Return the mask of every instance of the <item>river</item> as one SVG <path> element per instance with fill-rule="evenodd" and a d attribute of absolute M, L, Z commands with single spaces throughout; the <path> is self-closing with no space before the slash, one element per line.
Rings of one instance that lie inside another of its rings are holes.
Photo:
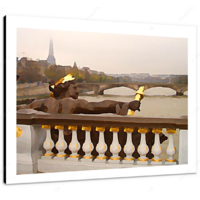
<path fill-rule="evenodd" d="M 134 115 L 136 117 L 179 117 L 184 115 L 188 115 L 188 99 L 187 92 L 182 96 L 176 96 L 174 90 L 167 88 L 162 88 L 158 87 L 160 88 L 154 88 L 144 91 L 145 96 L 142 100 L 141 103 L 140 112 L 136 111 Z M 82 98 L 89 101 L 96 102 L 106 100 L 112 100 L 128 102 L 134 100 L 135 91 L 131 89 L 123 87 L 119 87 L 121 88 L 114 88 L 107 90 L 104 91 L 104 95 L 94 95 L 93 92 L 89 92 L 81 95 L 79 98 Z"/>
<path fill-rule="evenodd" d="M 182 96 L 176 96 L 174 90 L 167 88 L 163 88 L 159 87 L 157 88 L 152 88 L 145 91 L 144 92 L 145 95 L 141 102 L 140 112 L 136 111 L 133 117 L 157 117 L 176 118 L 180 117 L 184 115 L 188 115 L 188 99 L 187 92 Z M 118 88 L 114 88 L 107 90 L 104 91 L 104 95 L 94 95 L 93 92 L 88 92 L 87 94 L 83 94 L 78 98 L 83 98 L 86 100 L 94 102 L 106 100 L 112 100 L 128 102 L 134 100 L 135 92 L 134 90 L 128 88 L 122 87 Z M 176 153 L 174 156 L 175 159 L 178 159 L 179 151 L 179 133 L 178 133 L 174 135 L 174 144 L 176 148 Z M 162 151 L 161 156 L 163 159 L 167 158 L 166 149 L 168 144 L 168 140 L 166 140 L 162 145 Z"/>

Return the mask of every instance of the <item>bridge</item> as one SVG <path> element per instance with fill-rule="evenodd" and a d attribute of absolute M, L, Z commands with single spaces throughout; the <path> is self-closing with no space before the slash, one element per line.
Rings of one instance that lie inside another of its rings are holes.
<path fill-rule="evenodd" d="M 140 86 L 144 86 L 145 88 L 145 90 L 147 90 L 151 88 L 158 87 L 170 88 L 176 91 L 176 95 L 178 95 L 180 96 L 184 94 L 184 92 L 188 91 L 188 85 L 186 84 L 182 84 L 164 83 L 144 83 L 140 82 L 136 83 L 137 82 L 130 83 L 130 82 L 128 83 L 77 83 L 78 90 L 79 89 L 86 89 L 93 90 L 94 92 L 94 94 L 103 95 L 105 90 L 118 87 L 126 87 L 135 90 L 135 91 L 139 89 Z"/>

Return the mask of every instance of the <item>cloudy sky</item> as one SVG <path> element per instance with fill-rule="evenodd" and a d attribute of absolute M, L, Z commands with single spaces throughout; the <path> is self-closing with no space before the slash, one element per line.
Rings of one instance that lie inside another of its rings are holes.
<path fill-rule="evenodd" d="M 48 56 L 50 38 L 53 39 L 54 53 L 56 60 L 56 64 L 73 66 L 75 60 L 78 66 L 79 67 L 88 67 L 93 70 L 102 71 L 106 73 L 139 73 L 162 74 L 187 74 L 188 51 L 187 39 L 183 38 L 158 37 L 154 36 L 125 35 L 101 33 L 93 33 L 66 31 L 52 30 L 30 29 L 18 28 L 17 33 L 17 56 L 20 58 L 24 56 L 35 60 L 37 59 L 46 60 Z"/>

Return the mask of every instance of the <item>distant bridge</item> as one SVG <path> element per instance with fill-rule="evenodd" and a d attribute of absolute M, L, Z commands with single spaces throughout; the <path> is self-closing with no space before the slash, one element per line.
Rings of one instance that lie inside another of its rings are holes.
<path fill-rule="evenodd" d="M 96 94 L 103 95 L 105 90 L 118 87 L 126 87 L 134 90 L 138 90 L 140 86 L 144 86 L 145 88 L 145 90 L 156 87 L 159 87 L 170 88 L 176 91 L 176 95 L 180 95 L 180 96 L 184 94 L 184 92 L 188 91 L 188 85 L 186 84 L 182 84 L 164 83 L 143 83 L 139 82 L 137 83 L 133 82 L 135 83 L 77 83 L 78 90 L 79 89 L 86 89 L 93 90 L 95 95 Z"/>

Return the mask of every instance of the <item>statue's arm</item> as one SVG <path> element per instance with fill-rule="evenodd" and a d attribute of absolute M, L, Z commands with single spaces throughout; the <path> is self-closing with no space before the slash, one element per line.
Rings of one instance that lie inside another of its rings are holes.
<path fill-rule="evenodd" d="M 77 113 L 92 114 L 111 113 L 115 113 L 123 115 L 126 115 L 129 108 L 130 109 L 135 110 L 139 110 L 140 102 L 136 101 L 129 102 L 122 102 L 109 100 L 105 100 L 100 102 L 89 102 L 85 100 L 79 99 L 77 100 L 75 100 L 75 106 L 73 113 Z"/>
<path fill-rule="evenodd" d="M 17 105 L 17 110 L 24 109 L 28 109 L 41 110 L 42 104 L 43 106 L 44 100 L 42 99 L 40 100 L 36 100 L 31 103 L 27 105 Z"/>

